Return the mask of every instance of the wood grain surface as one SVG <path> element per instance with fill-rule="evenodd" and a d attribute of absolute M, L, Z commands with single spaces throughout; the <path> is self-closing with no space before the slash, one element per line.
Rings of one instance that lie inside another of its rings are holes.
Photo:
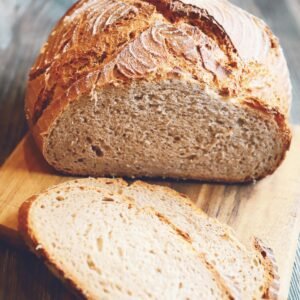
<path fill-rule="evenodd" d="M 23 101 L 28 71 L 38 50 L 46 39 L 51 28 L 57 20 L 74 1 L 68 0 L 0 0 L 0 165 L 8 157 L 27 130 L 23 112 Z M 63 287 L 47 270 L 42 264 L 30 254 L 10 246 L 4 243 L 0 243 L 0 299 L 66 299 L 70 298 Z M 293 86 L 293 106 L 291 112 L 293 123 L 300 123 L 300 0 L 235 0 L 233 2 L 262 18 L 266 21 L 281 40 L 289 65 Z M 290 299 L 300 299 L 300 289 L 299 279 L 300 275 L 300 253 L 294 268 L 294 273 L 290 291 Z"/>

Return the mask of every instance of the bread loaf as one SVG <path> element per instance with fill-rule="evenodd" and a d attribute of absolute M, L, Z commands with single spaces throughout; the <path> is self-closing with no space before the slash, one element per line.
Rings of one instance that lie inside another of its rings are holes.
<path fill-rule="evenodd" d="M 138 181 L 130 185 L 120 179 L 94 179 L 90 178 L 72 181 L 56 186 L 24 203 L 19 212 L 19 228 L 25 239 L 35 253 L 42 256 L 50 267 L 81 294 L 90 299 L 174 299 L 259 299 L 275 299 L 279 288 L 278 277 L 274 259 L 270 250 L 262 245 L 260 241 L 256 239 L 252 249 L 248 249 L 240 243 L 230 228 L 209 217 L 199 209 L 185 196 L 165 187 L 151 185 Z"/>
<path fill-rule="evenodd" d="M 291 98 L 291 86 L 286 62 L 278 40 L 264 22 L 224 0 L 190 0 L 183 2 L 175 0 L 83 0 L 71 7 L 54 28 L 30 72 L 26 98 L 26 115 L 33 134 L 46 160 L 56 169 L 65 173 L 84 175 L 106 175 L 186 178 L 230 182 L 243 182 L 261 178 L 273 172 L 283 160 L 290 143 L 291 134 L 287 120 Z"/>

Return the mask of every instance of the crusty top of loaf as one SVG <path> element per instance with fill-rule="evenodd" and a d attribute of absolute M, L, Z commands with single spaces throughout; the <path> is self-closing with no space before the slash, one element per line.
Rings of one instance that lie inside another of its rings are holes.
<path fill-rule="evenodd" d="M 237 102 L 271 114 L 280 120 L 288 113 L 291 90 L 288 72 L 285 60 L 277 39 L 264 22 L 236 7 L 225 0 L 187 0 L 190 4 L 175 0 L 81 0 L 71 7 L 54 28 L 30 72 L 26 101 L 26 114 L 31 126 L 36 124 L 40 133 L 48 130 L 52 123 L 68 104 L 80 96 L 93 93 L 94 89 L 100 89 L 107 85 L 125 85 L 134 80 L 156 81 L 168 78 L 179 78 L 193 82 L 198 82 L 201 87 L 213 95 L 225 100 L 229 98 Z"/>

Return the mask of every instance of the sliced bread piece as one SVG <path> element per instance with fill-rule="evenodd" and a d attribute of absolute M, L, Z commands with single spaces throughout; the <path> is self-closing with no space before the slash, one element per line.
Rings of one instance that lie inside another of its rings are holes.
<path fill-rule="evenodd" d="M 79 181 L 58 186 L 32 198 L 23 204 L 20 211 L 19 225 L 21 232 L 32 249 L 44 258 L 49 266 L 61 277 L 65 279 L 81 295 L 89 299 L 231 299 L 236 296 L 231 295 L 216 271 L 202 256 L 191 247 L 188 237 L 161 215 L 150 208 L 140 209 L 123 195 L 94 186 L 82 185 Z"/>
<path fill-rule="evenodd" d="M 207 261 L 215 267 L 233 294 L 239 294 L 242 299 L 252 299 L 271 298 L 275 297 L 279 289 L 279 283 L 276 266 L 274 262 L 272 252 L 264 247 L 261 241 L 254 239 L 252 249 L 247 249 L 236 237 L 232 229 L 224 224 L 222 224 L 217 220 L 209 217 L 191 201 L 186 196 L 181 194 L 170 188 L 156 185 L 151 185 L 141 181 L 136 181 L 130 185 L 122 179 L 92 178 L 69 181 L 65 185 L 93 186 L 117 192 L 131 198 L 139 208 L 151 207 L 167 218 L 177 227 L 186 233 L 189 237 L 194 249 L 206 257 Z"/>

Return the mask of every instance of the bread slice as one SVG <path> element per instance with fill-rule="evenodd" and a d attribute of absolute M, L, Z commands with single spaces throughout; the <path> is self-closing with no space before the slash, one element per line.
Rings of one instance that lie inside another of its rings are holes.
<path fill-rule="evenodd" d="M 235 299 L 250 299 L 275 298 L 279 288 L 277 272 L 271 251 L 263 246 L 260 241 L 256 240 L 253 249 L 248 249 L 238 241 L 231 229 L 215 220 L 210 218 L 193 204 L 186 196 L 180 194 L 169 188 L 154 185 L 150 185 L 140 181 L 135 182 L 129 186 L 125 181 L 118 179 L 96 179 L 90 178 L 67 182 L 49 190 L 48 193 L 55 193 L 63 191 L 68 195 L 68 190 L 73 188 L 85 190 L 86 189 L 95 189 L 104 193 L 113 193 L 130 200 L 138 209 L 154 211 L 171 225 L 179 230 L 188 241 L 193 249 L 204 259 L 208 265 L 213 267 L 221 283 L 225 285 L 230 293 Z M 36 233 L 32 231 L 33 226 L 29 224 L 30 216 L 29 212 L 32 211 L 31 204 L 37 201 L 44 201 L 45 195 L 40 195 L 37 199 L 24 204 L 20 212 L 20 228 L 27 240 L 35 246 L 41 241 L 36 238 Z M 81 198 L 84 196 L 79 193 L 76 198 Z"/>
<path fill-rule="evenodd" d="M 278 40 L 264 22 L 224 0 L 144 0 L 81 0 L 76 3 L 57 24 L 31 70 L 26 97 L 26 115 L 35 139 L 48 163 L 61 172 L 78 175 L 101 176 L 136 176 L 186 178 L 215 181 L 234 182 L 243 182 L 261 178 L 273 172 L 283 160 L 290 144 L 291 134 L 288 123 L 288 115 L 291 99 L 291 85 L 286 62 Z"/>
<path fill-rule="evenodd" d="M 158 213 L 151 209 L 140 209 L 124 196 L 91 186 L 80 186 L 75 184 L 67 187 L 58 186 L 26 202 L 21 209 L 20 216 L 20 228 L 33 249 L 44 257 L 51 268 L 55 269 L 57 274 L 65 279 L 84 297 L 90 299 L 231 299 L 231 295 L 213 267 L 208 264 L 203 256 L 199 255 L 191 246 L 186 236 Z"/>

